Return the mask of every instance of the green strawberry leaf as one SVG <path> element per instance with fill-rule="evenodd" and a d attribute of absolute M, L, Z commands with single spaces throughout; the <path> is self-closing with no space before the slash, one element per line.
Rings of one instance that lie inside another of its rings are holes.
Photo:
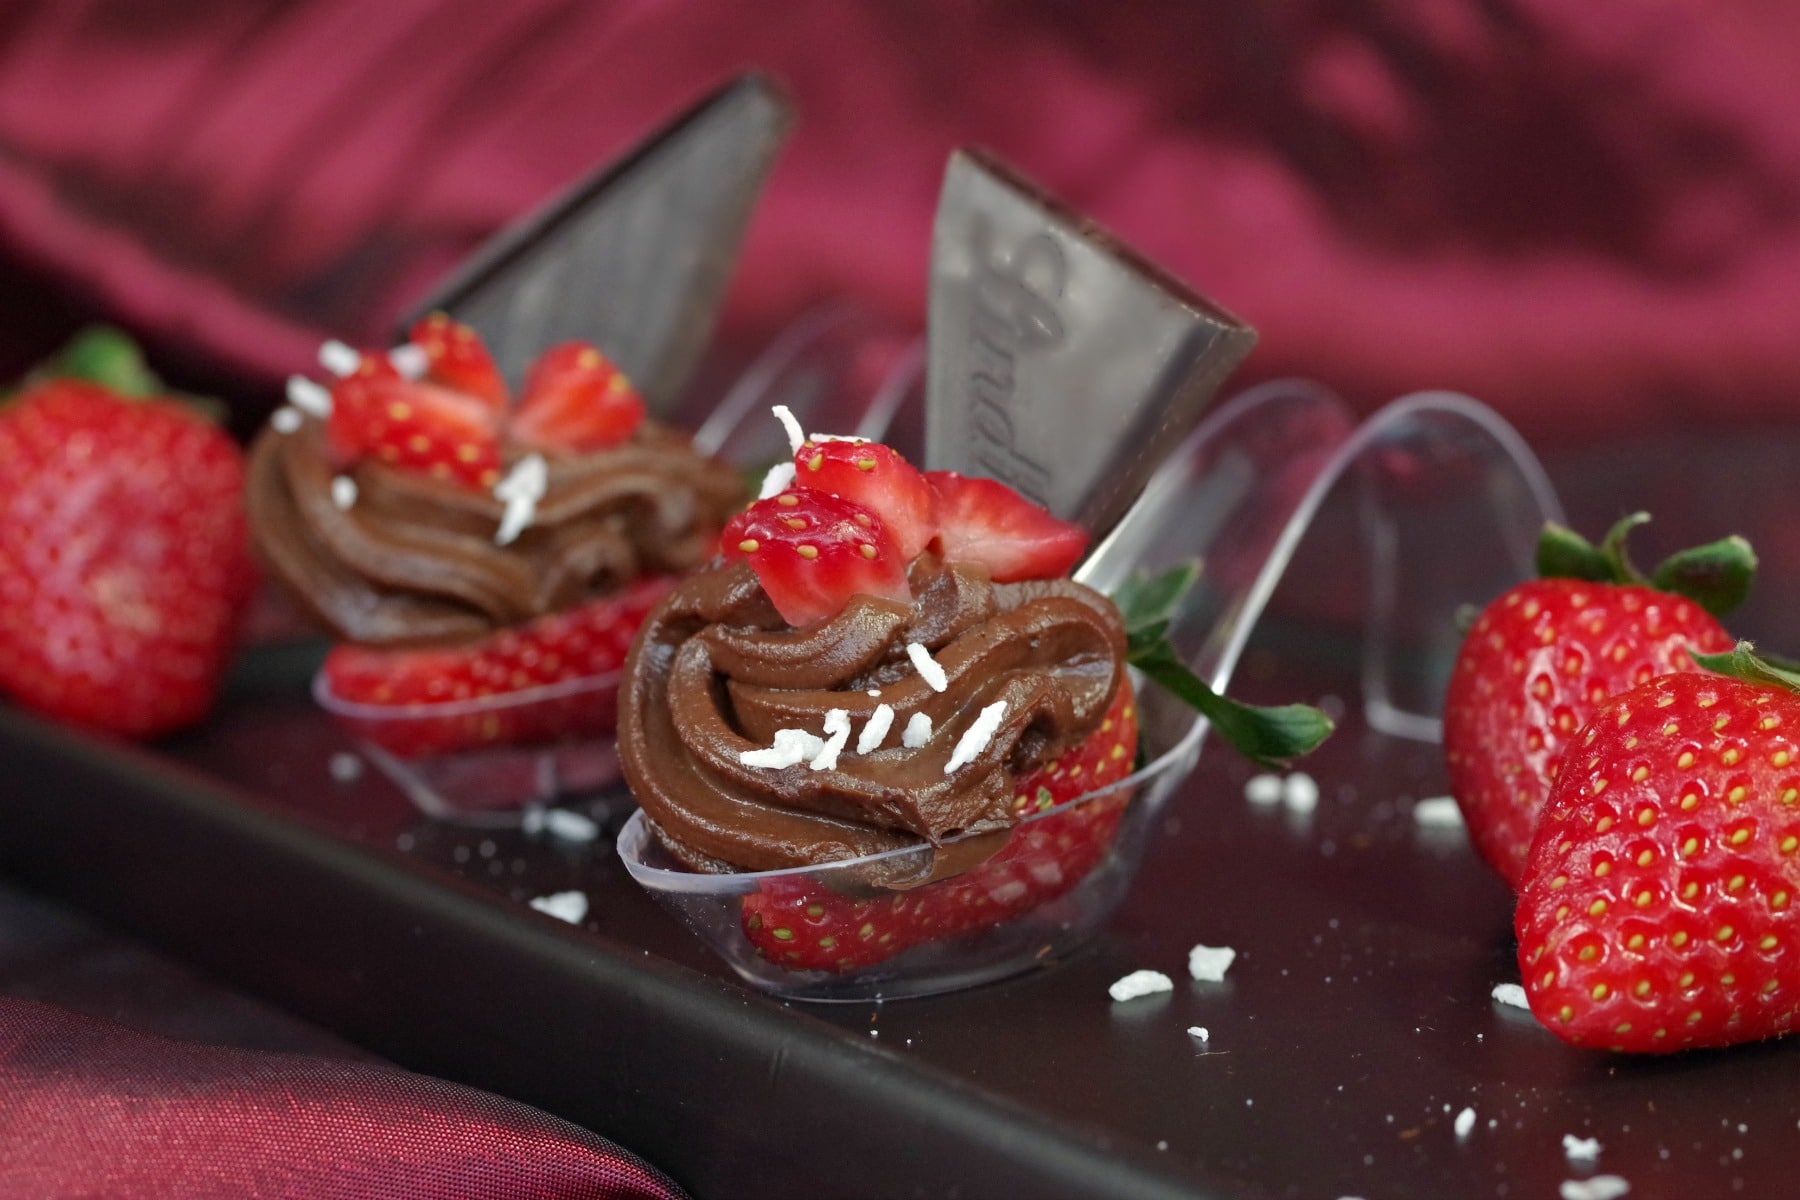
<path fill-rule="evenodd" d="M 1703 669 L 1754 684 L 1779 687 L 1800 695 L 1800 670 L 1793 665 L 1757 655 L 1751 642 L 1740 640 L 1732 650 L 1717 654 L 1702 654 L 1689 650 L 1690 655 Z"/>
<path fill-rule="evenodd" d="M 1126 625 L 1128 661 L 1152 680 L 1203 715 L 1227 742 L 1257 764 L 1276 768 L 1315 749 L 1333 730 L 1332 722 L 1321 710 L 1302 704 L 1267 707 L 1247 705 L 1218 694 L 1188 667 L 1166 637 L 1183 601 L 1200 577 L 1200 562 L 1192 560 L 1153 577 L 1136 576 L 1122 585 L 1115 599 Z"/>
<path fill-rule="evenodd" d="M 1743 604 L 1754 581 L 1758 563 L 1754 551 L 1744 537 L 1733 535 L 1715 542 L 1676 553 L 1657 566 L 1650 580 L 1652 586 L 1691 599 L 1715 617 L 1723 616 Z"/>
<path fill-rule="evenodd" d="M 1545 578 L 1571 578 L 1602 583 L 1622 584 L 1643 583 L 1644 579 L 1631 565 L 1625 550 L 1625 543 L 1632 529 L 1648 521 L 1649 515 L 1640 511 L 1623 518 L 1612 527 L 1599 546 L 1594 545 L 1572 530 L 1553 522 L 1546 522 L 1537 546 L 1537 565 L 1539 576 Z"/>
<path fill-rule="evenodd" d="M 111 326 L 95 325 L 82 330 L 38 370 L 41 377 L 78 379 L 94 383 L 122 396 L 149 397 L 164 394 L 163 384 L 147 365 L 137 344 L 125 333 Z"/>

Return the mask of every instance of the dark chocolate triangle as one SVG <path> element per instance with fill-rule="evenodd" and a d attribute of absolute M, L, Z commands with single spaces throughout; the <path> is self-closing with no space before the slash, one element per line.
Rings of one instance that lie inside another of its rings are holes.
<path fill-rule="evenodd" d="M 1254 345 L 1255 331 L 982 152 L 958 151 L 949 162 L 934 229 L 928 323 L 927 464 L 997 478 L 1058 514 L 1103 535 L 1124 513 L 1157 466 L 1192 427 L 1223 381 Z"/>
<path fill-rule="evenodd" d="M 790 105 L 769 81 L 753 74 L 720 89 L 620 159 L 580 181 L 536 212 L 507 227 L 477 251 L 407 319 L 401 334 L 421 314 L 441 309 L 474 326 L 486 340 L 508 382 L 517 388 L 529 363 L 548 345 L 576 338 L 594 343 L 626 372 L 655 412 L 669 413 L 708 343 L 755 199 L 791 122 Z"/>

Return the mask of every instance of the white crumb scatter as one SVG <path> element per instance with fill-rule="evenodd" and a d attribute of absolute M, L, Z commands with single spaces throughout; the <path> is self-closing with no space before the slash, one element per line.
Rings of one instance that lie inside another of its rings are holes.
<path fill-rule="evenodd" d="M 1200 1026 L 1190 1026 L 1187 1030 L 1188 1034 L 1195 1039 L 1203 1043 L 1208 1042 L 1210 1037 L 1209 1031 L 1206 1027 Z"/>
<path fill-rule="evenodd" d="M 1189 973 L 1194 980 L 1205 982 L 1221 982 L 1236 957 L 1236 949 L 1229 947 L 1211 947 L 1204 945 L 1196 945 L 1189 950 L 1188 961 Z"/>
<path fill-rule="evenodd" d="M 353 374 L 360 368 L 362 356 L 360 352 L 343 342 L 333 339 L 322 343 L 318 349 L 317 358 L 321 367 L 332 375 L 342 378 Z"/>
<path fill-rule="evenodd" d="M 1473 1107 L 1465 1107 L 1457 1114 L 1453 1125 L 1455 1136 L 1459 1139 L 1467 1138 L 1473 1129 L 1476 1122 L 1477 1116 Z"/>
<path fill-rule="evenodd" d="M 1562 1139 L 1565 1156 L 1572 1161 L 1592 1162 L 1598 1159 L 1601 1149 L 1600 1144 L 1596 1138 L 1581 1138 L 1571 1134 L 1565 1134 Z"/>
<path fill-rule="evenodd" d="M 548 465 L 542 455 L 534 453 L 521 458 L 493 488 L 493 495 L 506 506 L 494 537 L 494 544 L 504 546 L 512 543 L 534 518 L 537 504 L 544 494 L 548 484 Z"/>
<path fill-rule="evenodd" d="M 948 775 L 970 762 L 989 745 L 1003 718 L 1007 708 L 1007 701 L 998 701 L 984 707 L 960 738 L 944 768 L 944 773 Z"/>
<path fill-rule="evenodd" d="M 856 744 L 856 754 L 868 754 L 878 749 L 890 730 L 895 718 L 895 711 L 891 705 L 884 703 L 877 706 L 866 721 Z"/>
<path fill-rule="evenodd" d="M 948 685 L 946 673 L 940 664 L 935 661 L 926 647 L 916 642 L 908 642 L 907 653 L 915 668 L 933 690 L 940 693 L 946 691 Z"/>
<path fill-rule="evenodd" d="M 1246 800 L 1253 804 L 1264 806 L 1274 805 L 1281 800 L 1283 790 L 1281 777 L 1272 773 L 1262 773 L 1251 777 L 1245 784 L 1244 792 Z"/>
<path fill-rule="evenodd" d="M 1415 805 L 1413 811 L 1414 820 L 1419 826 L 1431 828 L 1446 828 L 1459 827 L 1464 823 L 1456 800 L 1450 796 L 1438 796 L 1419 800 Z"/>
<path fill-rule="evenodd" d="M 782 425 L 789 440 L 791 451 L 797 454 L 806 440 L 806 436 L 799 422 L 790 409 L 784 405 L 774 405 L 771 412 Z"/>
<path fill-rule="evenodd" d="M 1528 1009 L 1529 1005 L 1522 985 L 1514 983 L 1502 983 L 1494 986 L 1491 994 L 1493 999 L 1497 1002 L 1504 1005 Z"/>
<path fill-rule="evenodd" d="M 777 730 L 770 748 L 740 752 L 740 763 L 745 766 L 780 769 L 808 761 L 819 755 L 825 748 L 825 740 L 807 731 L 798 729 Z"/>
<path fill-rule="evenodd" d="M 529 901 L 531 908 L 560 920 L 573 924 L 579 924 L 587 914 L 589 903 L 585 894 L 579 891 L 571 890 L 533 898 Z"/>
<path fill-rule="evenodd" d="M 1619 1175 L 1595 1175 L 1585 1180 L 1565 1180 L 1560 1185 L 1561 1200 L 1616 1200 L 1630 1192 L 1630 1184 Z"/>
<path fill-rule="evenodd" d="M 1318 784 L 1314 778 L 1303 772 L 1294 772 L 1285 777 L 1282 783 L 1282 799 L 1285 807 L 1290 811 L 1298 813 L 1309 813 L 1316 809 L 1320 795 Z"/>
<path fill-rule="evenodd" d="M 328 418 L 332 410 L 332 398 L 329 389 L 303 376 L 295 375 L 288 378 L 285 391 L 288 402 L 294 407 L 309 415 L 322 419 Z"/>
<path fill-rule="evenodd" d="M 355 505 L 358 497 L 358 488 L 354 479 L 346 475 L 338 475 L 331 480 L 330 495 L 335 506 L 341 510 L 347 511 Z"/>
<path fill-rule="evenodd" d="M 341 783 L 353 782 L 362 776 L 364 768 L 363 760 L 355 754 L 347 752 L 336 752 L 331 755 L 328 764 L 329 775 L 335 781 Z"/>
<path fill-rule="evenodd" d="M 291 434 L 299 429 L 303 421 L 303 414 L 297 409 L 291 406 L 284 405 L 273 412 L 270 418 L 270 424 L 278 433 Z"/>
<path fill-rule="evenodd" d="M 786 490 L 794 483 L 796 477 L 794 463 L 790 461 L 777 464 L 766 473 L 759 488 L 758 499 L 768 499 L 777 495 Z"/>
<path fill-rule="evenodd" d="M 852 729 L 847 710 L 835 708 L 828 710 L 823 722 L 823 729 L 826 739 L 820 750 L 809 762 L 810 769 L 817 771 L 836 768 L 839 755 L 847 743 Z"/>
<path fill-rule="evenodd" d="M 598 838 L 599 826 L 595 821 L 583 814 L 567 809 L 554 808 L 543 811 L 542 828 L 553 837 L 572 842 L 592 842 Z"/>
<path fill-rule="evenodd" d="M 916 749 L 930 741 L 933 731 L 931 719 L 925 712 L 917 712 L 910 717 L 902 733 L 902 745 L 910 749 Z"/>
<path fill-rule="evenodd" d="M 387 356 L 390 364 L 402 377 L 411 380 L 423 379 L 429 368 L 429 355 L 425 348 L 414 343 L 408 342 L 398 346 L 389 351 Z"/>
<path fill-rule="evenodd" d="M 1109 994 L 1114 1002 L 1123 1002 L 1150 995 L 1173 991 L 1173 981 L 1166 975 L 1155 970 L 1143 969 L 1132 972 L 1109 985 Z"/>

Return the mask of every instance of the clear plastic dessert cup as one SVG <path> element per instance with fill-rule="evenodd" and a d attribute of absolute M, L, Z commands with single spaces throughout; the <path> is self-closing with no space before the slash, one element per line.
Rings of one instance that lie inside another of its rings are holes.
<path fill-rule="evenodd" d="M 1282 381 L 1247 392 L 1215 410 L 1152 477 L 1138 503 L 1078 568 L 1075 577 L 1109 594 L 1134 575 L 1199 560 L 1199 581 L 1170 625 L 1170 643 L 1196 673 L 1224 692 L 1248 636 L 1309 530 L 1320 528 L 1310 560 L 1347 584 L 1360 575 L 1365 640 L 1363 702 L 1369 719 L 1402 736 L 1431 738 L 1448 662 L 1419 631 L 1453 630 L 1459 606 L 1492 596 L 1530 571 L 1534 539 L 1544 520 L 1561 515 L 1541 468 L 1504 421 L 1468 397 L 1439 392 L 1402 398 L 1359 425 L 1343 401 L 1314 383 Z M 641 810 L 624 826 L 616 845 L 628 872 L 747 982 L 780 997 L 811 1001 L 860 1001 L 932 995 L 1015 975 L 1074 950 L 1098 931 L 1124 897 L 1170 801 L 1205 802 L 1180 791 L 1200 753 L 1207 723 L 1154 685 L 1136 681 L 1142 769 L 1118 783 L 1034 815 L 985 842 L 966 839 L 784 871 L 702 874 L 685 871 L 668 855 Z M 1441 527 L 1409 540 L 1415 526 L 1454 521 L 1458 551 L 1446 562 Z M 1344 562 L 1345 546 L 1361 543 L 1361 560 Z"/>
<path fill-rule="evenodd" d="M 607 790 L 619 780 L 613 742 L 620 671 L 609 672 L 493 697 L 403 705 L 367 705 L 335 697 L 322 671 L 313 681 L 314 699 L 355 739 L 366 756 L 422 810 L 434 818 L 488 827 L 519 825 L 531 808 Z M 911 339 L 854 306 L 831 304 L 803 315 L 771 341 L 708 412 L 692 416 L 694 448 L 753 474 L 787 457 L 785 433 L 769 411 L 784 404 L 809 428 L 853 428 L 864 437 L 882 437 L 902 399 L 915 390 L 923 365 Z"/>

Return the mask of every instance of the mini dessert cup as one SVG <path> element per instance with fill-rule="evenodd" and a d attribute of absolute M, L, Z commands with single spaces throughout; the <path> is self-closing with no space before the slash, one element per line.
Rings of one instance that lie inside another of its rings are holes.
<path fill-rule="evenodd" d="M 1469 398 L 1440 392 L 1406 397 L 1358 426 L 1347 406 L 1326 389 L 1304 382 L 1277 382 L 1220 405 L 1152 477 L 1138 502 L 1076 572 L 1076 578 L 1110 594 L 1140 570 L 1152 574 L 1197 558 L 1203 571 L 1170 629 L 1170 642 L 1195 671 L 1222 692 L 1253 626 L 1311 527 L 1330 533 L 1307 559 L 1314 564 L 1361 540 L 1362 563 L 1326 562 L 1333 571 L 1353 565 L 1366 581 L 1364 707 L 1391 732 L 1430 738 L 1438 697 L 1431 680 L 1449 667 L 1417 635 L 1454 624 L 1455 608 L 1529 573 L 1536 531 L 1560 513 L 1540 467 L 1504 421 Z M 972 838 L 784 871 L 702 874 L 679 869 L 640 810 L 622 829 L 617 849 L 629 872 L 747 982 L 777 996 L 810 1001 L 861 1001 L 930 995 L 1004 978 L 1075 949 L 1101 928 L 1127 891 L 1162 811 L 1196 762 L 1207 723 L 1166 693 L 1139 681 L 1140 771 L 1111 786 L 1034 815 L 987 844 Z M 1455 563 L 1409 555 L 1406 533 L 1420 523 L 1446 520 L 1465 532 Z M 835 964 L 810 951 L 828 938 L 854 948 Z M 893 935 L 884 950 L 870 950 L 862 939 Z M 780 948 L 784 941 L 810 950 L 797 961 Z M 1072 838 L 1063 841 L 1053 864 L 1048 841 Z M 1452 585 L 1424 586 L 1433 575 Z"/>

